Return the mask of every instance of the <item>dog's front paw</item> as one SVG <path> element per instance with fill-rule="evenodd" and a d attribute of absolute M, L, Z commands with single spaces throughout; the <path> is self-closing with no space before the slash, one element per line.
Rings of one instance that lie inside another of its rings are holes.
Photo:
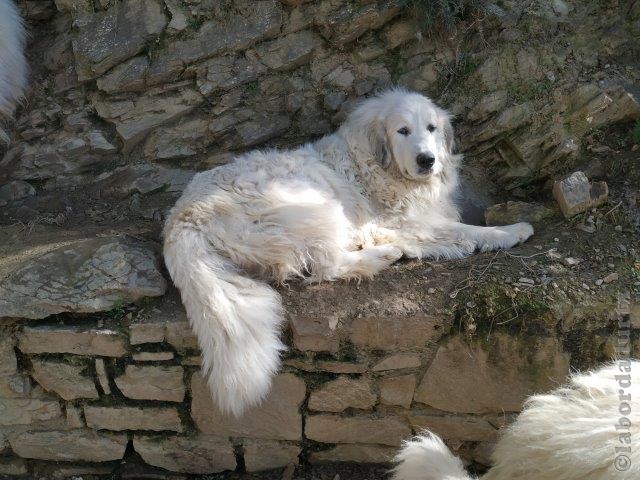
<path fill-rule="evenodd" d="M 491 235 L 486 238 L 480 249 L 483 251 L 489 251 L 499 249 L 508 249 L 525 241 L 534 233 L 533 228 L 529 223 L 522 222 L 504 226 L 492 227 Z"/>
<path fill-rule="evenodd" d="M 524 222 L 520 222 L 508 226 L 514 238 L 516 244 L 522 243 L 534 234 L 534 230 L 531 224 Z"/>

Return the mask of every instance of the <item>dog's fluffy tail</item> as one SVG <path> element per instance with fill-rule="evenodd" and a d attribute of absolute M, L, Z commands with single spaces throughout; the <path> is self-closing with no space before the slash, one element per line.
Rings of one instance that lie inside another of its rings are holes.
<path fill-rule="evenodd" d="M 217 253 L 204 234 L 192 226 L 181 224 L 165 230 L 164 256 L 168 270 L 175 284 L 179 289 L 192 327 L 198 339 L 202 354 L 203 371 L 215 401 L 222 412 L 239 416 L 245 408 L 258 404 L 269 391 L 272 377 L 279 369 L 280 353 L 284 348 L 279 338 L 279 328 L 282 318 L 282 308 L 279 294 L 267 285 L 241 275 L 237 267 Z"/>
<path fill-rule="evenodd" d="M 27 64 L 24 53 L 26 41 L 26 33 L 22 19 L 13 1 L 9 0 L 0 0 L 0 118 L 11 118 L 17 101 L 23 96 L 27 81 Z M 0 128 L 0 140 L 8 140 Z"/>
<path fill-rule="evenodd" d="M 425 432 L 421 435 L 404 443 L 403 447 L 394 460 L 397 464 L 394 469 L 392 480 L 470 480 L 474 479 L 467 474 L 461 461 L 453 454 L 439 437 L 429 432 Z"/>

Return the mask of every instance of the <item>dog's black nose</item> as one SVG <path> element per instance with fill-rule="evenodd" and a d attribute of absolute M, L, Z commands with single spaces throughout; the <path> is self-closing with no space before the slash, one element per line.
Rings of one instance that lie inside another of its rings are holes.
<path fill-rule="evenodd" d="M 432 156 L 424 153 L 419 153 L 416 158 L 416 161 L 419 167 L 426 170 L 430 169 L 434 164 L 435 160 L 436 159 Z"/>

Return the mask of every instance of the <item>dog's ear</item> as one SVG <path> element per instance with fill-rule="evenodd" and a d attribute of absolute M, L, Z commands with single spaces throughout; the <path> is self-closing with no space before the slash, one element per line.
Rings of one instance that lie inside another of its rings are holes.
<path fill-rule="evenodd" d="M 443 134 L 446 149 L 449 154 L 453 154 L 455 143 L 454 132 L 451 121 L 451 117 L 449 113 L 442 109 L 438 109 L 438 122 Z"/>
<path fill-rule="evenodd" d="M 363 134 L 368 144 L 368 149 L 375 160 L 382 168 L 388 168 L 391 164 L 393 160 L 393 155 L 391 146 L 384 125 L 385 109 L 380 99 L 374 97 L 364 101 L 348 116 L 344 126 L 345 130 L 349 132 L 358 132 L 358 137 Z"/>
<path fill-rule="evenodd" d="M 387 134 L 381 122 L 379 121 L 374 121 L 369 125 L 368 134 L 369 141 L 372 153 L 375 159 L 380 166 L 385 169 L 390 166 L 393 158 L 393 155 Z"/>

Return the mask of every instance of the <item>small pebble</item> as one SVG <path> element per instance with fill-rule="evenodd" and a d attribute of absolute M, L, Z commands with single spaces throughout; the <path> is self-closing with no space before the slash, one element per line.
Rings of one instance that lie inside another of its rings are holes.
<path fill-rule="evenodd" d="M 621 232 L 622 231 L 622 227 L 621 225 L 617 225 L 614 227 L 615 231 Z"/>
<path fill-rule="evenodd" d="M 591 224 L 585 224 L 579 223 L 581 224 L 576 225 L 576 228 L 587 233 L 593 233 L 597 230 L 596 229 L 595 225 Z"/>
<path fill-rule="evenodd" d="M 619 277 L 618 274 L 619 273 L 613 272 L 603 278 L 604 283 L 611 283 L 617 281 Z"/>
<path fill-rule="evenodd" d="M 603 279 L 598 279 L 595 281 L 595 285 L 599 286 L 603 284 Z"/>
<path fill-rule="evenodd" d="M 436 290 L 435 288 L 428 288 L 428 294 L 433 294 L 437 291 Z"/>
<path fill-rule="evenodd" d="M 553 240 L 555 241 L 553 242 L 558 242 L 561 240 L 557 237 L 556 236 Z"/>
<path fill-rule="evenodd" d="M 566 265 L 567 266 L 573 266 L 577 265 L 582 262 L 582 259 L 575 258 L 571 257 L 567 257 L 562 260 L 562 263 Z"/>

